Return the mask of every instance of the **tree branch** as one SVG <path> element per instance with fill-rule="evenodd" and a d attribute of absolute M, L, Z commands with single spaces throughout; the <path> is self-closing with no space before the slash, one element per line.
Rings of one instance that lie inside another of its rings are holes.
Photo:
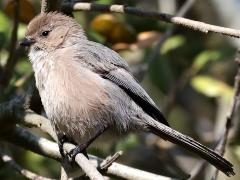
<path fill-rule="evenodd" d="M 220 140 L 217 149 L 216 147 L 216 151 L 217 151 L 223 156 L 225 152 L 225 150 L 227 143 L 228 135 L 233 124 L 234 115 L 236 111 L 239 107 L 240 97 L 240 49 L 239 49 L 236 56 L 235 61 L 236 62 L 238 67 L 237 74 L 235 75 L 235 79 L 234 88 L 235 92 L 233 97 L 232 104 L 230 108 L 229 112 L 226 118 L 226 120 L 224 134 Z M 215 174 L 213 175 L 212 180 L 217 179 L 218 173 L 219 172 L 216 168 Z"/>
<path fill-rule="evenodd" d="M 7 142 L 10 142 L 24 148 L 32 151 L 39 154 L 56 160 L 61 161 L 61 156 L 59 152 L 58 145 L 55 143 L 44 138 L 37 137 L 37 136 L 20 127 L 16 127 L 13 131 L 12 134 L 7 137 L 6 138 Z M 106 171 L 103 171 L 103 174 L 120 178 L 129 179 L 137 179 L 148 180 L 153 179 L 166 180 L 170 180 L 171 178 L 151 173 L 133 168 L 123 165 L 114 162 L 108 167 Z M 100 169 L 101 169 L 101 164 L 104 160 L 95 156 L 91 155 L 89 155 L 89 161 L 93 164 L 95 168 Z M 76 161 L 77 161 L 81 158 L 81 162 L 79 161 L 80 164 L 83 165 L 82 163 L 88 161 L 85 156 L 79 153 L 78 158 L 76 156 Z M 64 146 L 64 150 L 68 151 L 69 149 L 76 147 L 73 145 L 65 143 Z M 83 158 L 80 156 L 84 156 L 84 158 Z"/>
<path fill-rule="evenodd" d="M 26 126 L 31 128 L 32 127 L 36 127 L 40 129 L 44 132 L 48 134 L 56 141 L 57 141 L 57 137 L 56 134 L 53 129 L 51 124 L 50 120 L 44 117 L 33 112 L 34 111 L 27 110 L 24 114 L 23 118 L 18 122 Z"/>
<path fill-rule="evenodd" d="M 160 13 L 156 12 L 148 11 L 143 10 L 132 7 L 129 7 L 121 5 L 105 5 L 101 4 L 85 3 L 78 3 L 72 4 L 68 3 L 64 3 L 63 5 L 62 3 L 62 8 L 69 8 L 76 11 L 82 10 L 85 11 L 97 11 L 104 12 L 123 13 L 130 14 L 142 17 L 154 18 L 155 19 L 166 22 L 171 23 L 189 28 L 193 30 L 199 31 L 205 33 L 211 32 L 218 33 L 225 35 L 239 38 L 240 36 L 240 30 L 233 29 L 219 26 L 213 25 L 198 21 L 192 20 L 185 18 L 179 17 L 164 13 Z"/>
<path fill-rule="evenodd" d="M 52 11 L 57 11 L 59 9 L 60 1 L 62 0 L 41 0 L 41 13 L 44 13 Z"/>
<path fill-rule="evenodd" d="M 36 180 L 52 180 L 52 179 L 40 176 L 30 171 L 23 168 L 13 160 L 13 158 L 6 152 L 2 149 L 0 149 L 0 156 L 1 160 L 9 166 L 14 169 L 19 173 L 25 177 L 29 179 Z"/>
<path fill-rule="evenodd" d="M 149 56 L 146 62 L 148 63 L 141 64 L 134 68 L 133 69 L 133 73 L 135 77 L 137 77 L 138 80 L 140 80 L 143 78 L 147 71 L 149 67 L 159 55 L 159 50 L 166 40 L 173 34 L 176 29 L 176 27 L 175 25 L 171 25 L 173 26 L 169 27 L 165 33 L 161 35 L 153 49 L 151 51 Z M 187 0 L 181 7 L 178 11 L 176 15 L 179 16 L 184 16 L 189 10 L 192 6 L 194 4 L 195 0 Z"/>

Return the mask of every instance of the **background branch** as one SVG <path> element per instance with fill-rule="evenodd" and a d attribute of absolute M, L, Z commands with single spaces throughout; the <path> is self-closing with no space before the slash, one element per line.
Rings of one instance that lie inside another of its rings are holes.
<path fill-rule="evenodd" d="M 147 11 L 139 9 L 133 7 L 129 7 L 122 5 L 105 5 L 101 4 L 85 3 L 76 3 L 72 5 L 73 4 L 67 3 L 62 4 L 62 8 L 72 8 L 72 10 L 79 11 L 79 10 L 90 11 L 112 12 L 117 13 L 123 13 L 135 15 L 143 17 L 146 17 L 155 19 L 166 22 L 171 23 L 189 28 L 193 30 L 199 31 L 205 33 L 211 32 L 218 33 L 225 35 L 239 38 L 240 36 L 240 31 L 235 29 L 227 28 L 219 26 L 213 25 L 198 21 L 192 20 L 185 18 L 179 17 L 164 13 L 162 13 Z"/>
<path fill-rule="evenodd" d="M 23 168 L 13 160 L 13 159 L 7 152 L 2 149 L 0 149 L 0 154 L 1 160 L 9 166 L 14 169 L 19 173 L 25 177 L 29 179 L 36 180 L 52 180 L 52 179 L 44 177 L 43 177 L 32 172 Z"/>
<path fill-rule="evenodd" d="M 237 64 L 238 68 L 237 73 L 235 77 L 234 89 L 235 91 L 230 109 L 228 114 L 226 118 L 225 128 L 224 133 L 222 137 L 219 142 L 218 147 L 217 145 L 216 151 L 217 151 L 223 156 L 225 152 L 226 147 L 229 133 L 233 124 L 234 115 L 236 111 L 239 107 L 240 93 L 240 49 L 239 49 L 236 56 L 235 61 Z M 212 180 L 213 180 L 217 179 L 218 173 L 219 171 L 216 169 L 214 174 L 212 178 Z"/>

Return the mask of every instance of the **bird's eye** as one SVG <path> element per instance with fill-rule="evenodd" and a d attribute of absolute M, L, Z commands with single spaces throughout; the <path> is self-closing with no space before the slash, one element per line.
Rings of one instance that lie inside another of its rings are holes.
<path fill-rule="evenodd" d="M 42 34 L 42 36 L 46 36 L 44 37 L 48 36 L 48 35 L 50 31 L 43 31 Z"/>

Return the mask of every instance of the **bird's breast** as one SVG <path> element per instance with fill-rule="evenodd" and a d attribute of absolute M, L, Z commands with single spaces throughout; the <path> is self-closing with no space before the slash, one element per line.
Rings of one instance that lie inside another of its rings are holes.
<path fill-rule="evenodd" d="M 105 91 L 104 86 L 104 80 L 97 74 L 87 69 L 80 66 L 74 66 L 73 64 L 65 63 L 60 64 L 54 65 L 54 68 L 49 71 L 48 76 L 45 81 L 38 85 L 41 98 L 44 108 L 49 119 L 51 119 L 54 124 L 58 130 L 63 132 L 71 137 L 77 134 L 82 137 L 86 136 L 88 134 L 95 129 L 101 126 L 105 126 L 108 122 L 104 119 L 109 119 L 107 111 L 109 111 L 108 107 L 108 97 Z"/>

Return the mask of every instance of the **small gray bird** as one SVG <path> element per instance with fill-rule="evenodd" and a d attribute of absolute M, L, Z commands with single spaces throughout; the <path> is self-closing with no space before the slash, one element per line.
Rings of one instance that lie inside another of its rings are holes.
<path fill-rule="evenodd" d="M 193 139 L 170 128 L 166 120 L 153 101 L 132 75 L 127 64 L 117 53 L 102 45 L 88 40 L 79 24 L 72 18 L 56 12 L 43 13 L 35 17 L 29 24 L 26 33 L 26 38 L 19 44 L 29 47 L 29 57 L 35 73 L 36 85 L 39 91 L 42 102 L 47 115 L 51 122 L 58 136 L 60 152 L 63 154 L 62 144 L 68 140 L 79 145 L 72 153 L 73 159 L 77 153 L 82 152 L 99 136 L 106 131 L 111 131 L 121 135 L 130 131 L 144 131 L 151 132 L 166 140 L 179 145 L 199 155 L 227 175 L 234 175 L 233 165 L 212 150 L 206 147 Z"/>

